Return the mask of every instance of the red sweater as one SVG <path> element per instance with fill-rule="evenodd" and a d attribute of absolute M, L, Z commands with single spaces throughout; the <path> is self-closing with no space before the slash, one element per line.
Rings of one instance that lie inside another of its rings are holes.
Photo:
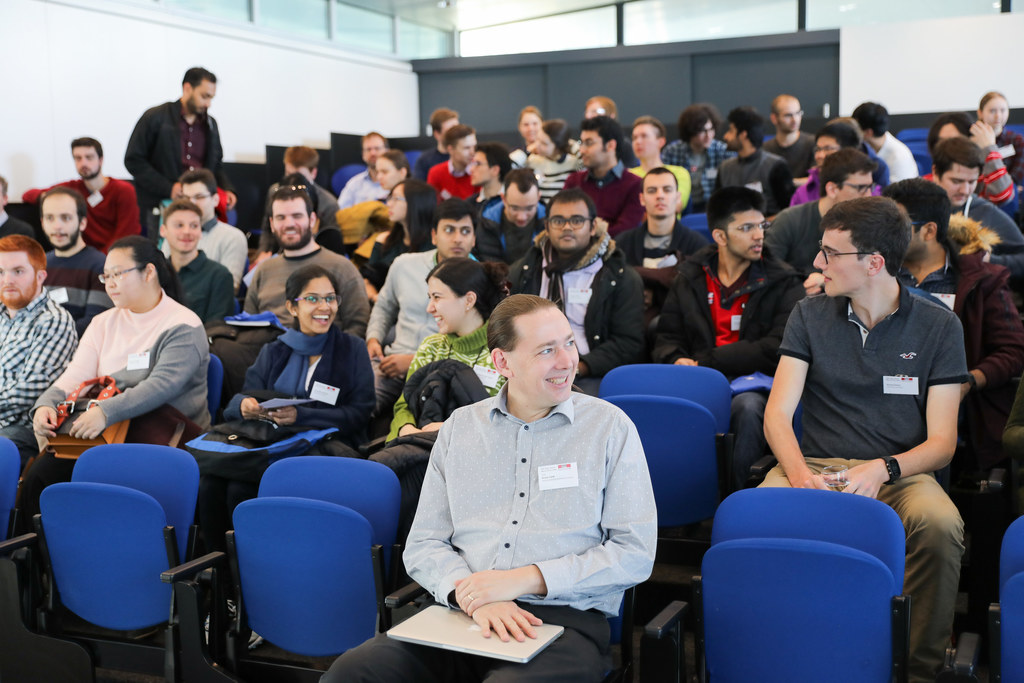
<path fill-rule="evenodd" d="M 609 225 L 608 232 L 612 237 L 638 226 L 644 221 L 644 210 L 639 198 L 642 191 L 643 181 L 639 176 L 625 171 L 621 177 L 610 181 L 600 187 L 589 177 L 589 171 L 585 170 L 571 174 L 564 184 L 564 189 L 580 187 L 595 202 L 598 217 L 607 221 Z"/>
<path fill-rule="evenodd" d="M 109 246 L 119 238 L 140 233 L 139 211 L 134 186 L 128 182 L 110 177 L 108 182 L 99 192 L 102 198 L 98 203 L 89 202 L 89 192 L 83 180 L 78 179 L 62 182 L 57 185 L 72 188 L 86 198 L 88 204 L 86 229 L 82 234 L 85 243 L 106 253 Z M 23 196 L 23 203 L 37 203 L 40 195 L 49 189 L 34 189 L 26 191 Z"/>
<path fill-rule="evenodd" d="M 467 199 L 478 193 L 478 189 L 472 186 L 468 171 L 458 176 L 454 175 L 450 161 L 446 161 L 433 166 L 428 173 L 427 182 L 437 190 L 440 200 L 456 197 L 462 199 Z"/>

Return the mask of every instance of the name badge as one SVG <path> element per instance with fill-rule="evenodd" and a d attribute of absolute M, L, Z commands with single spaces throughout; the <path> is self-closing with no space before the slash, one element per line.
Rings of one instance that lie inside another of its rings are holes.
<path fill-rule="evenodd" d="M 569 304 L 579 304 L 586 305 L 588 304 L 592 294 L 592 288 L 574 288 L 570 287 L 568 290 L 567 300 Z"/>
<path fill-rule="evenodd" d="M 704 174 L 707 179 L 711 180 L 716 180 L 718 172 L 718 167 L 714 168 L 710 168 L 706 170 Z"/>
<path fill-rule="evenodd" d="M 951 310 L 954 310 L 956 294 L 932 294 Z"/>
<path fill-rule="evenodd" d="M 919 395 L 919 378 L 905 375 L 897 375 L 895 376 L 883 376 L 883 394 L 902 395 Z"/>
<path fill-rule="evenodd" d="M 335 406 L 340 392 L 339 388 L 318 381 L 314 383 L 309 395 L 311 399 Z"/>
<path fill-rule="evenodd" d="M 104 197 L 99 191 L 95 191 L 87 197 L 87 201 L 90 207 L 95 207 L 103 201 Z"/>
<path fill-rule="evenodd" d="M 500 374 L 494 369 L 483 366 L 475 365 L 473 369 L 475 373 L 485 387 L 490 388 L 494 388 L 499 380 Z"/>
<path fill-rule="evenodd" d="M 579 483 L 578 476 L 578 471 L 576 462 L 544 466 L 538 467 L 539 481 L 539 487 L 541 491 L 559 489 L 573 487 L 578 487 Z"/>
<path fill-rule="evenodd" d="M 48 289 L 48 294 L 51 300 L 59 304 L 63 304 L 69 302 L 69 296 L 65 287 L 59 287 L 59 288 Z"/>
<path fill-rule="evenodd" d="M 740 329 L 741 321 L 741 315 L 731 315 L 730 328 L 731 331 L 737 331 Z"/>
<path fill-rule="evenodd" d="M 755 181 L 745 185 L 746 188 L 759 192 L 759 193 L 763 192 L 763 184 L 759 181 Z"/>
<path fill-rule="evenodd" d="M 997 150 L 1002 158 L 1008 158 L 1015 155 L 1015 149 L 1012 144 L 1001 147 Z"/>
<path fill-rule="evenodd" d="M 150 351 L 140 353 L 132 354 L 128 357 L 126 368 L 128 371 L 149 369 L 150 365 Z"/>

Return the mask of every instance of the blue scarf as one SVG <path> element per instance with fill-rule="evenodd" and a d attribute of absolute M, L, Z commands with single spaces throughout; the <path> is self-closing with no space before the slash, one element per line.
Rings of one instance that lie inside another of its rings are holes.
<path fill-rule="evenodd" d="M 274 383 L 274 390 L 296 397 L 303 398 L 307 397 L 306 386 L 306 378 L 309 366 L 309 357 L 322 354 L 330 332 L 314 336 L 310 336 L 293 329 L 289 329 L 277 339 L 293 350 L 281 373 Z"/>

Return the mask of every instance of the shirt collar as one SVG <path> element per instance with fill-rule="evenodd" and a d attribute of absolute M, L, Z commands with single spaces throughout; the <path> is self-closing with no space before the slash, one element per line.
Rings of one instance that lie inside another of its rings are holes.
<path fill-rule="evenodd" d="M 614 179 L 620 179 L 626 170 L 622 161 L 618 161 L 615 166 L 613 166 L 609 173 L 600 179 L 598 179 L 593 175 L 592 171 L 588 170 L 588 177 L 594 182 L 600 185 L 606 184 Z"/>
<path fill-rule="evenodd" d="M 209 232 L 212 228 L 216 226 L 219 221 L 215 214 L 215 216 L 201 226 L 202 232 Z"/>
<path fill-rule="evenodd" d="M 461 172 L 455 172 L 454 165 L 450 158 L 447 163 L 449 172 L 452 176 L 457 178 L 465 176 L 469 173 L 468 167 Z"/>
<path fill-rule="evenodd" d="M 491 409 L 489 414 L 492 421 L 498 413 L 513 421 L 525 424 L 521 419 L 512 415 L 508 410 L 507 399 L 508 381 L 501 388 Z M 559 414 L 564 415 L 571 425 L 575 418 L 573 398 L 571 394 L 568 399 L 554 406 L 550 412 L 544 417 L 534 422 L 537 423 L 550 419 L 553 415 Z"/>

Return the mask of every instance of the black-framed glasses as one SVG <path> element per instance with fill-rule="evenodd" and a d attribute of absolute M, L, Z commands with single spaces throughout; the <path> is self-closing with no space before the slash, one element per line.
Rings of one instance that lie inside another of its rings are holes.
<path fill-rule="evenodd" d="M 844 182 L 840 184 L 840 187 L 848 187 L 856 191 L 859 195 L 863 195 L 871 191 L 874 183 L 860 184 L 848 182 Z"/>
<path fill-rule="evenodd" d="M 579 215 L 574 215 L 569 217 L 557 216 L 551 216 L 546 219 L 549 226 L 558 229 L 563 227 L 568 223 L 573 229 L 578 229 L 584 226 L 591 219 L 587 216 Z"/>
<path fill-rule="evenodd" d="M 850 252 L 836 252 L 826 248 L 822 245 L 822 241 L 819 240 L 819 250 L 825 260 L 826 265 L 830 264 L 828 259 L 845 255 L 870 255 L 878 253 L 877 251 L 873 252 L 862 252 L 858 251 Z"/>
<path fill-rule="evenodd" d="M 312 305 L 317 305 L 322 301 L 326 302 L 329 305 L 336 305 L 338 302 L 338 296 L 335 294 L 330 294 L 322 296 L 313 294 L 308 295 L 295 298 L 293 301 L 297 303 L 304 300 Z"/>
<path fill-rule="evenodd" d="M 126 274 L 133 271 L 140 271 L 144 269 L 146 265 L 142 265 L 110 273 L 102 273 L 97 276 L 102 285 L 115 280 L 122 281 Z"/>

